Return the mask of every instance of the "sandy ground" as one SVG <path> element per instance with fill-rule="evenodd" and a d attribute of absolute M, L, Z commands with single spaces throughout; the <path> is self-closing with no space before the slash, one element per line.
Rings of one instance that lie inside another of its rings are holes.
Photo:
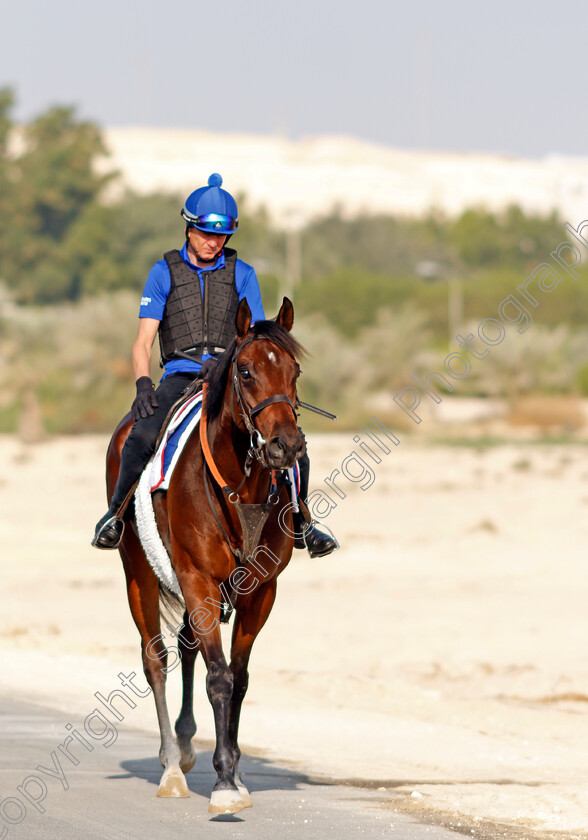
<path fill-rule="evenodd" d="M 488 448 L 462 447 L 433 448 L 404 441 L 374 468 L 374 483 L 366 490 L 342 477 L 338 484 L 346 496 L 327 520 L 343 546 L 330 558 L 313 561 L 300 552 L 280 581 L 277 605 L 253 652 L 249 692 L 242 717 L 241 744 L 291 762 L 307 773 L 342 779 L 362 779 L 387 792 L 391 808 L 410 808 L 478 837 L 588 836 L 588 745 L 586 721 L 588 682 L 585 548 L 588 537 L 588 450 L 581 446 L 510 445 Z M 57 439 L 29 448 L 6 436 L 0 439 L 1 463 L 0 555 L 2 588 L 0 671 L 3 689 L 14 695 L 45 700 L 64 712 L 64 724 L 79 722 L 96 707 L 95 691 L 105 694 L 120 686 L 117 674 L 138 671 L 137 684 L 143 686 L 137 635 L 127 607 L 118 552 L 98 552 L 88 545 L 94 523 L 104 508 L 103 472 L 106 437 Z M 309 436 L 314 488 L 335 470 L 355 446 L 351 435 Z M 124 709 L 124 726 L 154 731 L 156 724 L 151 698 L 137 699 L 136 709 Z M 200 664 L 197 703 L 200 738 L 211 739 L 213 730 Z M 179 672 L 169 676 L 172 713 L 178 709 Z M 40 760 L 49 747 L 40 743 Z"/>

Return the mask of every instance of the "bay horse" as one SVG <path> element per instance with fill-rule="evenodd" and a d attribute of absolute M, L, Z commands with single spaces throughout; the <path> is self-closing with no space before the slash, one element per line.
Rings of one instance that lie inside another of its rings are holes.
<path fill-rule="evenodd" d="M 167 492 L 155 492 L 153 502 L 156 521 L 180 585 L 185 606 L 184 622 L 177 634 L 183 684 L 182 704 L 173 735 L 165 695 L 167 653 L 161 633 L 161 585 L 143 553 L 133 515 L 127 524 L 119 550 L 123 561 L 130 609 L 140 634 L 144 673 L 154 695 L 161 739 L 159 757 L 164 769 L 157 796 L 189 796 L 184 774 L 195 764 L 193 697 L 194 664 L 199 649 L 207 667 L 206 689 L 214 714 L 216 741 L 213 762 L 218 777 L 207 809 L 212 813 L 235 813 L 252 804 L 239 773 L 238 722 L 248 683 L 248 662 L 254 641 L 267 620 L 275 600 L 277 578 L 290 561 L 293 545 L 290 490 L 279 478 L 305 452 L 305 442 L 296 417 L 298 362 L 304 350 L 290 333 L 294 316 L 293 305 L 286 297 L 275 320 L 251 323 L 251 313 L 245 299 L 240 302 L 236 316 L 236 336 L 206 380 L 200 433 L 192 433 L 176 465 Z M 223 584 L 231 574 L 234 617 L 229 665 L 223 653 L 220 629 Z M 110 498 L 118 475 L 121 448 L 133 422 L 127 416 L 114 433 L 107 455 L 107 485 Z M 254 563 L 248 563 L 244 548 L 245 525 L 239 509 L 264 512 L 255 529 L 256 548 Z"/>

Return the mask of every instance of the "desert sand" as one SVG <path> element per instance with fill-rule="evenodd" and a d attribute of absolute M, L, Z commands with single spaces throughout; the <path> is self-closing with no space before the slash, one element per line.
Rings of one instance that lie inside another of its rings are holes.
<path fill-rule="evenodd" d="M 345 496 L 326 521 L 340 539 L 341 549 L 329 558 L 314 561 L 300 551 L 280 579 L 277 604 L 252 653 L 250 688 L 242 715 L 241 744 L 315 776 L 362 781 L 381 790 L 384 807 L 407 809 L 479 837 L 588 837 L 588 744 L 586 718 L 588 679 L 585 545 L 588 541 L 588 449 L 580 445 L 513 444 L 490 447 L 433 447 L 404 440 L 374 468 L 374 481 L 366 490 L 342 477 L 338 483 Z M 62 711 L 64 723 L 81 721 L 97 705 L 93 694 L 120 687 L 117 674 L 137 672 L 136 684 L 144 686 L 137 636 L 127 605 L 119 553 L 97 551 L 89 546 L 94 523 L 104 510 L 104 436 L 55 439 L 27 447 L 11 437 L 0 437 L 0 457 L 3 465 L 0 522 L 2 609 L 0 616 L 2 690 L 15 696 L 47 702 Z M 356 446 L 352 434 L 309 435 L 313 487 L 318 487 Z M 127 712 L 122 726 L 157 731 L 152 699 L 148 696 Z M 201 740 L 213 738 L 212 714 L 203 689 L 204 671 L 199 663 L 196 706 Z M 172 715 L 179 709 L 179 672 L 169 677 Z M 111 749 L 114 773 L 117 767 L 115 744 Z"/>

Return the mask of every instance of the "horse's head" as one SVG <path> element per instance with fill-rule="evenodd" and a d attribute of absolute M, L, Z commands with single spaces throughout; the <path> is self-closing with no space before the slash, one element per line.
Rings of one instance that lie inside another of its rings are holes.
<path fill-rule="evenodd" d="M 240 302 L 236 317 L 236 343 L 231 362 L 231 386 L 235 403 L 234 420 L 238 426 L 249 432 L 259 448 L 264 447 L 268 466 L 274 469 L 284 469 L 292 466 L 305 452 L 304 437 L 297 425 L 295 410 L 296 402 L 296 385 L 300 370 L 298 360 L 304 352 L 302 346 L 290 334 L 294 318 L 293 304 L 285 297 L 276 319 L 272 321 L 260 321 L 251 326 L 251 313 L 245 298 Z"/>

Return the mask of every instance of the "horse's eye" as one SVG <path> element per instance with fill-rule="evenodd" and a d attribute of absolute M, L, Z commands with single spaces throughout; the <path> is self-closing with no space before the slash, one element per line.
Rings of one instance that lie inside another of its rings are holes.
<path fill-rule="evenodd" d="M 249 370 L 247 368 L 243 368 L 239 370 L 239 373 L 242 379 L 246 381 L 251 379 L 251 375 Z"/>

